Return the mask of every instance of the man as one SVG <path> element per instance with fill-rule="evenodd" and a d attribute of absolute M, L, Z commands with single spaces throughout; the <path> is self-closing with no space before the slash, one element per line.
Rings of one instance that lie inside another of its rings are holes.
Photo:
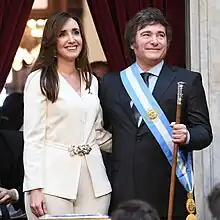
<path fill-rule="evenodd" d="M 0 129 L 11 130 L 17 130 L 17 131 L 22 128 L 23 122 L 23 93 L 15 92 L 13 92 L 6 97 L 0 110 Z"/>
<path fill-rule="evenodd" d="M 19 203 L 21 203 L 19 200 L 19 191 L 18 193 L 17 189 L 8 189 L 0 187 L 0 219 L 6 219 L 17 218 L 22 219 L 26 217 L 26 215 L 23 208 L 23 211 L 21 208 L 17 209 L 15 209 L 19 207 Z M 15 205 L 18 203 L 18 206 Z"/>
<path fill-rule="evenodd" d="M 9 130 L 0 130 L 0 204 L 7 204 L 12 202 L 13 206 L 16 211 L 20 209 L 24 211 L 24 197 L 22 188 L 23 182 L 24 171 L 23 170 L 23 133 L 19 131 Z"/>
<path fill-rule="evenodd" d="M 118 207 L 113 213 L 111 217 L 112 220 L 154 220 L 159 220 L 158 212 L 147 203 L 143 201 L 137 200 L 129 200 L 119 205 Z"/>
<path fill-rule="evenodd" d="M 109 68 L 107 62 L 103 61 L 95 61 L 91 63 L 90 63 L 93 74 L 97 77 L 100 82 L 104 76 L 105 75 L 109 72 Z"/>
<path fill-rule="evenodd" d="M 147 8 L 136 14 L 128 23 L 126 27 L 125 36 L 128 52 L 134 64 L 119 73 L 114 73 L 106 75 L 103 79 L 100 89 L 100 98 L 102 105 L 106 126 L 111 126 L 113 136 L 112 169 L 112 185 L 113 189 L 112 198 L 112 210 L 121 202 L 132 199 L 138 199 L 146 201 L 156 208 L 162 220 L 167 218 L 172 157 L 173 147 L 173 143 L 178 143 L 180 150 L 178 156 L 178 165 L 177 169 L 178 177 L 176 179 L 174 205 L 173 216 L 173 220 L 178 220 L 185 219 L 187 215 L 185 205 L 187 192 L 192 191 L 192 183 L 191 152 L 194 150 L 200 150 L 208 146 L 212 140 L 212 132 L 210 124 L 208 110 L 204 91 L 200 74 L 176 67 L 169 66 L 164 60 L 166 53 L 171 41 L 171 27 L 159 10 L 155 8 Z M 175 124 L 176 116 L 177 90 L 177 81 L 185 82 L 183 99 L 182 104 L 182 111 L 181 124 Z"/>
<path fill-rule="evenodd" d="M 18 201 L 19 197 L 18 191 L 15 189 L 7 189 L 0 187 L 0 204 L 6 204 L 16 202 Z"/>

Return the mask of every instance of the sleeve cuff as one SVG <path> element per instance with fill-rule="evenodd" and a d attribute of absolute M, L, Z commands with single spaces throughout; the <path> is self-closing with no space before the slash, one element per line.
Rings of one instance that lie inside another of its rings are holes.
<path fill-rule="evenodd" d="M 190 134 L 188 130 L 187 132 L 187 138 L 185 144 L 186 145 L 189 143 L 190 139 Z"/>
<path fill-rule="evenodd" d="M 12 194 L 13 196 L 12 200 L 14 201 L 18 201 L 19 199 L 19 194 L 17 190 L 15 189 L 11 189 L 11 190 L 13 194 Z"/>

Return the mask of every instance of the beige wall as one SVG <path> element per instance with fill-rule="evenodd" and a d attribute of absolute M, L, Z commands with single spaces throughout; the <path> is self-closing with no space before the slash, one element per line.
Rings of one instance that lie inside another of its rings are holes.
<path fill-rule="evenodd" d="M 95 27 L 95 26 L 92 19 L 91 14 L 89 10 L 88 5 L 86 0 L 83 0 L 83 19 L 82 19 L 85 31 L 85 33 L 89 49 L 89 62 L 101 60 L 106 61 L 106 59 L 100 43 Z"/>
<path fill-rule="evenodd" d="M 47 9 L 48 5 L 48 0 L 34 0 L 34 3 L 32 9 Z"/>

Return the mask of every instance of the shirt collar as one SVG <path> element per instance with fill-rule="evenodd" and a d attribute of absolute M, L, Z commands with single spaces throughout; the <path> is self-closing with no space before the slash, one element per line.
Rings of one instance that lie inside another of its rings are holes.
<path fill-rule="evenodd" d="M 162 60 L 162 61 L 151 69 L 146 72 L 148 72 L 152 74 L 153 75 L 157 76 L 158 77 L 160 73 L 164 63 L 164 60 Z M 136 65 L 138 69 L 140 74 L 146 71 L 143 71 L 137 63 L 136 61 L 135 64 Z"/>

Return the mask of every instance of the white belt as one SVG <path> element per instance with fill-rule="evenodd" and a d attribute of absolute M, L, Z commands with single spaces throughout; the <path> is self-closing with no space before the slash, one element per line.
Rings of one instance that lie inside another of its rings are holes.
<path fill-rule="evenodd" d="M 84 156 L 89 154 L 92 149 L 92 147 L 94 144 L 95 143 L 90 144 L 86 144 L 70 145 L 61 144 L 59 143 L 50 141 L 46 141 L 45 143 L 47 146 L 56 148 L 64 150 L 69 152 L 70 156 L 76 156 L 74 155 Z"/>

